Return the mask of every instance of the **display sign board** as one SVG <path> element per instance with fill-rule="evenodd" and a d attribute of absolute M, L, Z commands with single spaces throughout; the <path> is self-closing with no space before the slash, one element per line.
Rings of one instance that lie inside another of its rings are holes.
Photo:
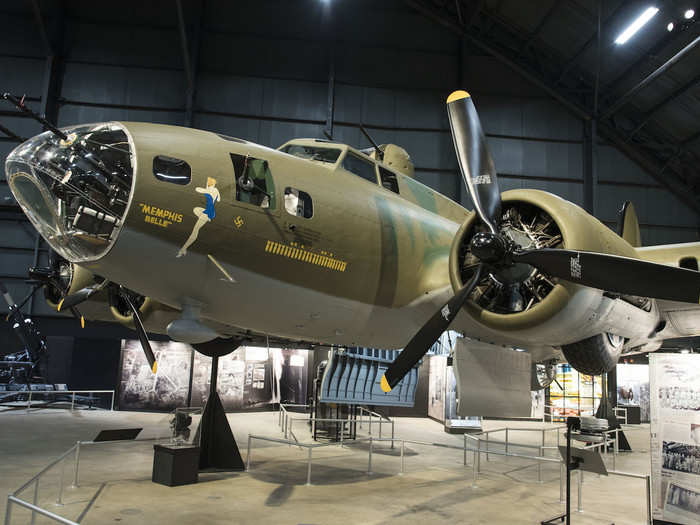
<path fill-rule="evenodd" d="M 640 406 L 640 419 L 642 423 L 649 422 L 650 399 L 649 398 L 649 365 L 645 364 L 618 364 L 616 369 L 617 373 L 617 405 L 621 407 L 630 406 Z"/>
<path fill-rule="evenodd" d="M 510 417 L 530 417 L 532 405 L 530 394 L 531 378 L 531 359 L 528 353 L 477 341 L 461 338 L 456 341 L 453 363 L 458 387 L 458 416 Z"/>
<path fill-rule="evenodd" d="M 681 524 L 700 524 L 700 355 L 688 354 L 650 354 L 651 462 L 653 513 L 654 519 Z"/>

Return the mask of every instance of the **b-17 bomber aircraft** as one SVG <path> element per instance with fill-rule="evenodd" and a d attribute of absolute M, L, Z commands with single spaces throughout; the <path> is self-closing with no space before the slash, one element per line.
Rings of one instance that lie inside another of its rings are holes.
<path fill-rule="evenodd" d="M 6 159 L 6 174 L 10 188 L 27 217 L 65 264 L 58 261 L 46 274 L 58 309 L 89 308 L 89 303 L 102 296 L 118 320 L 136 327 L 153 370 L 157 367 L 145 331 L 165 333 L 209 355 L 229 353 L 243 342 L 267 337 L 281 344 L 404 348 L 380 381 L 385 392 L 394 387 L 448 327 L 484 343 L 527 349 L 534 364 L 564 359 L 584 374 L 599 374 L 612 369 L 621 353 L 656 350 L 666 338 L 700 335 L 700 274 L 697 270 L 700 243 L 642 247 L 634 207 L 626 207 L 619 236 L 575 204 L 547 192 L 524 189 L 500 192 L 497 176 L 471 96 L 456 90 L 446 102 L 458 164 L 476 210 L 470 211 L 417 181 L 407 151 L 391 144 L 364 151 L 329 140 L 294 139 L 277 149 L 207 131 L 147 123 L 111 122 L 50 129 L 18 146 Z M 23 112 L 31 111 L 8 94 Z"/>

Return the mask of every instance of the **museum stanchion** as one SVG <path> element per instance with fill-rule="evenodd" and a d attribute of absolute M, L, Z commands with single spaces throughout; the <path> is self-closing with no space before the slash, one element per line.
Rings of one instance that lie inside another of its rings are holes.
<path fill-rule="evenodd" d="M 204 470 L 208 469 L 242 471 L 246 469 L 229 424 L 221 401 L 217 392 L 218 356 L 214 354 L 212 361 L 210 388 L 209 396 L 199 425 L 200 448 L 199 469 Z"/>

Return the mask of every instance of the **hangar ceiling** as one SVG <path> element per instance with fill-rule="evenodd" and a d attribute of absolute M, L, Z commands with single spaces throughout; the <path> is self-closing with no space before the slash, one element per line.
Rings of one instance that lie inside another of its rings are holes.
<path fill-rule="evenodd" d="M 469 43 L 518 70 L 583 119 L 596 121 L 600 135 L 640 165 L 650 174 L 696 210 L 700 210 L 700 171 L 697 166 L 700 155 L 700 106 L 697 99 L 700 94 L 700 26 L 695 17 L 685 20 L 684 13 L 694 2 L 671 0 L 655 2 L 662 10 L 647 26 L 624 45 L 614 44 L 615 37 L 651 3 L 627 0 L 545 0 L 534 2 L 511 0 L 406 0 L 406 4 L 460 35 Z M 666 29 L 670 21 L 676 26 L 671 32 Z"/>

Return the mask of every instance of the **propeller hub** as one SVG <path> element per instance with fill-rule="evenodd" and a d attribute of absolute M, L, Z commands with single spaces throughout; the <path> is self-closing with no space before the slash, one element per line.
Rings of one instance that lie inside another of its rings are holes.
<path fill-rule="evenodd" d="M 470 244 L 470 249 L 471 253 L 484 263 L 493 264 L 506 262 L 507 255 L 509 254 L 509 244 L 502 236 L 488 232 L 479 232 L 474 235 Z"/>

